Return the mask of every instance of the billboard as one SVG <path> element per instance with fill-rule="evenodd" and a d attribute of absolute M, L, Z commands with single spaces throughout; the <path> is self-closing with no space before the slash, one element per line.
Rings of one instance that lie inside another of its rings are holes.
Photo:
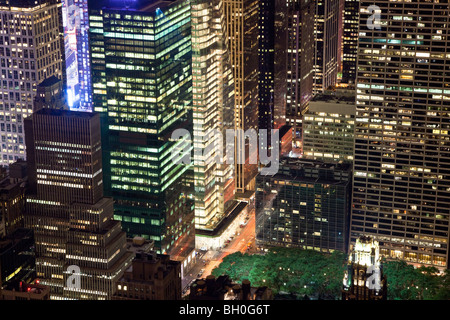
<path fill-rule="evenodd" d="M 92 111 L 92 94 L 90 74 L 89 39 L 88 0 L 62 0 L 62 11 L 64 34 L 64 42 L 66 62 L 66 75 L 67 101 L 70 109 L 81 111 Z"/>

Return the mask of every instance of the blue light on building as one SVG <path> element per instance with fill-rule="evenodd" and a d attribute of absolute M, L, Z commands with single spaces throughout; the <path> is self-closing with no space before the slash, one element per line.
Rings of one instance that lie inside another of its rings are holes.
<path fill-rule="evenodd" d="M 89 37 L 88 0 L 62 0 L 62 10 L 64 34 L 64 40 L 66 63 L 66 79 L 67 93 L 69 106 L 71 110 L 86 111 L 92 112 L 92 95 L 90 71 L 90 66 Z"/>

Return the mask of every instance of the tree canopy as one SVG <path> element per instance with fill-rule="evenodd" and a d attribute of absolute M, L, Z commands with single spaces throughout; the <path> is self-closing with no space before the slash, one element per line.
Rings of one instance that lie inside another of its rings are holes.
<path fill-rule="evenodd" d="M 446 300 L 450 299 L 450 274 L 447 269 L 443 275 L 438 275 L 438 269 L 424 266 L 417 268 L 415 268 L 404 261 L 398 260 L 392 261 L 383 261 L 383 272 L 387 279 L 388 289 L 388 298 L 392 300 Z"/>
<path fill-rule="evenodd" d="M 301 295 L 317 295 L 322 298 L 333 299 L 340 297 L 345 269 L 346 263 L 346 258 L 345 254 L 336 251 L 331 254 L 326 254 L 311 250 L 307 250 L 296 248 L 286 248 L 279 247 L 272 248 L 264 255 L 253 255 L 243 254 L 239 252 L 231 254 L 225 257 L 220 265 L 213 270 L 212 274 L 218 276 L 222 274 L 226 274 L 236 281 L 240 282 L 245 279 L 249 280 L 253 286 L 266 286 L 272 289 L 274 293 L 283 292 L 295 293 Z"/>
<path fill-rule="evenodd" d="M 336 251 L 331 254 L 320 253 L 316 251 L 297 248 L 276 247 L 270 249 L 265 255 L 234 253 L 226 256 L 221 264 L 212 271 L 213 275 L 217 276 L 226 274 L 238 283 L 247 278 L 255 286 L 266 286 L 273 290 L 274 294 L 282 292 L 291 293 L 301 296 L 314 296 L 325 299 L 340 299 L 344 275 L 348 259 L 344 253 Z M 388 291 L 387 298 L 391 300 L 450 300 L 450 273 L 447 269 L 442 276 L 435 267 L 424 267 L 416 268 L 404 261 L 382 261 L 383 272 L 387 280 Z"/>

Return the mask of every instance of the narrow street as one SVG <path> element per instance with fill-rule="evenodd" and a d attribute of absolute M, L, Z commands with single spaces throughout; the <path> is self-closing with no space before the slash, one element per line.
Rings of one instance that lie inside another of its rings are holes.
<path fill-rule="evenodd" d="M 198 278 L 204 278 L 211 274 L 212 270 L 219 265 L 226 256 L 232 253 L 239 251 L 243 253 L 255 253 L 255 218 L 254 214 L 251 214 L 247 224 L 241 228 L 239 234 L 234 236 L 234 238 L 222 249 L 218 251 L 209 251 L 205 252 L 199 251 L 197 257 L 198 260 L 191 270 L 189 275 L 182 280 L 182 288 L 185 290 L 183 294 L 188 294 L 188 285 L 194 280 Z"/>

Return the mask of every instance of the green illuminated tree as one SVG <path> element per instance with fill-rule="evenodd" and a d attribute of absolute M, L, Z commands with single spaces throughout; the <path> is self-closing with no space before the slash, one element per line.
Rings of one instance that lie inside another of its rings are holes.
<path fill-rule="evenodd" d="M 342 253 L 338 252 L 331 254 L 325 254 L 311 250 L 305 250 L 297 248 L 284 248 L 279 247 L 270 249 L 268 253 L 263 256 L 243 254 L 239 252 L 227 256 L 219 266 L 213 270 L 213 275 L 218 276 L 222 274 L 227 274 L 234 280 L 239 282 L 245 279 L 249 279 L 254 286 L 266 286 L 272 289 L 276 293 L 281 291 L 303 295 L 311 295 L 316 294 L 320 297 L 329 299 L 338 297 L 340 294 L 345 267 L 346 256 Z"/>

